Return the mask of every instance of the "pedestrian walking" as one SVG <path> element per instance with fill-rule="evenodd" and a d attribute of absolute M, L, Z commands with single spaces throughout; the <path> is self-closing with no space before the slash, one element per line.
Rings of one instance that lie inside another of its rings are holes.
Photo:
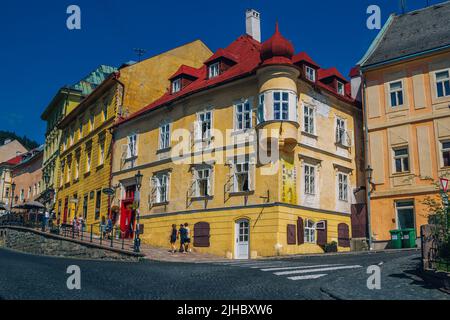
<path fill-rule="evenodd" d="M 182 253 L 184 252 L 184 243 L 186 236 L 186 231 L 183 224 L 181 224 L 179 230 L 178 229 L 178 233 L 180 240 L 180 247 L 179 252 Z"/>
<path fill-rule="evenodd" d="M 100 226 L 100 232 L 102 239 L 104 239 L 106 235 L 106 220 L 105 216 L 102 216 Z"/>
<path fill-rule="evenodd" d="M 78 232 L 81 234 L 84 230 L 84 220 L 82 216 L 83 215 L 79 215 L 78 220 Z"/>
<path fill-rule="evenodd" d="M 73 236 L 78 236 L 78 221 L 76 217 L 75 215 L 72 221 L 72 230 Z"/>
<path fill-rule="evenodd" d="M 170 242 L 172 250 L 172 253 L 175 253 L 176 251 L 176 244 L 178 236 L 178 233 L 176 224 L 173 224 L 172 227 L 172 229 L 170 237 Z"/>
<path fill-rule="evenodd" d="M 184 227 L 185 231 L 185 239 L 184 243 L 185 249 L 184 253 L 187 254 L 189 251 L 190 253 L 190 248 L 189 248 L 191 240 L 190 231 L 190 229 L 188 223 L 185 223 Z"/>

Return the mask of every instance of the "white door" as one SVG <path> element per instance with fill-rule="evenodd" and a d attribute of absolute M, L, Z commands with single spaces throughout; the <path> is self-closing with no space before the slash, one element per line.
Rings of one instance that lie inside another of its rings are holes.
<path fill-rule="evenodd" d="M 247 220 L 240 220 L 236 222 L 235 227 L 235 259 L 249 259 L 249 233 L 250 229 L 249 226 L 249 221 Z"/>

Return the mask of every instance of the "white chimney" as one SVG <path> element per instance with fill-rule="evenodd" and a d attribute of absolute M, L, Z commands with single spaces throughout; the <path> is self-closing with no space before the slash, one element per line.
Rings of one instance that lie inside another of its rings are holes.
<path fill-rule="evenodd" d="M 261 42 L 261 34 L 260 17 L 260 13 L 253 9 L 247 9 L 246 14 L 246 33 L 250 36 L 255 40 L 259 42 Z"/>

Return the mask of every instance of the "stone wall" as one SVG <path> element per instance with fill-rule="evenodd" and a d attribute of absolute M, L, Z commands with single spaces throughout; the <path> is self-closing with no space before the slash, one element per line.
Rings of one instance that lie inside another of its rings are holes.
<path fill-rule="evenodd" d="M 106 249 L 94 244 L 82 243 L 79 241 L 70 241 L 58 236 L 42 233 L 38 231 L 15 227 L 10 227 L 4 228 L 0 227 L 0 247 L 6 248 L 26 253 L 38 255 L 83 259 L 107 260 L 128 261 L 139 261 L 139 256 L 132 253 L 128 253 L 120 250 Z"/>

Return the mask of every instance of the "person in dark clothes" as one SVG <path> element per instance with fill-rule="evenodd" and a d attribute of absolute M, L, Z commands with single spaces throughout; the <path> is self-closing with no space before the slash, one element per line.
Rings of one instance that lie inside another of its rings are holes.
<path fill-rule="evenodd" d="M 178 230 L 180 241 L 180 247 L 179 252 L 184 252 L 184 246 L 186 239 L 186 231 L 183 224 L 181 224 L 180 227 L 179 232 Z"/>
<path fill-rule="evenodd" d="M 172 253 L 175 253 L 176 251 L 176 244 L 178 236 L 178 232 L 177 229 L 176 224 L 173 224 L 171 233 L 170 240 L 172 251 Z"/>

